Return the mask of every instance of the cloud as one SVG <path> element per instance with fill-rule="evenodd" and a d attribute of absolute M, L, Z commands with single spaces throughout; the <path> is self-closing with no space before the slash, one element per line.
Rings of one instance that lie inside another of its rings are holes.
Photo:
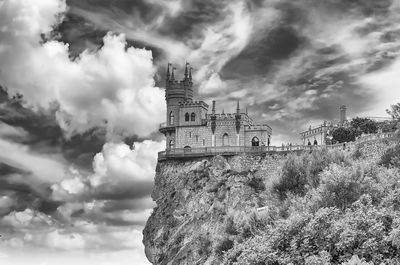
<path fill-rule="evenodd" d="M 54 183 L 61 180 L 64 176 L 65 168 L 62 158 L 52 157 L 34 152 L 35 151 L 30 150 L 29 146 L 24 145 L 15 143 L 10 141 L 0 139 L 0 148 L 2 151 L 0 154 L 0 162 L 4 163 L 24 171 L 28 172 L 31 176 L 30 180 L 22 179 L 15 182 L 20 182 L 25 183 L 30 181 L 33 182 L 42 182 L 42 181 L 50 183 L 52 182 Z"/>
<path fill-rule="evenodd" d="M 29 104 L 48 107 L 49 103 L 56 101 L 59 105 L 57 116 L 60 125 L 68 135 L 84 132 L 95 127 L 105 128 L 110 136 L 116 135 L 125 137 L 133 135 L 146 136 L 157 129 L 158 124 L 164 119 L 164 93 L 158 88 L 154 86 L 153 76 L 155 72 L 150 51 L 126 46 L 125 36 L 108 34 L 103 39 L 104 45 L 100 50 L 93 52 L 86 51 L 73 61 L 69 57 L 68 45 L 52 39 L 46 40 L 55 25 L 60 24 L 60 19 L 66 10 L 65 1 L 57 0 L 48 0 L 36 2 L 28 2 L 20 0 L 14 1 L 7 0 L 2 2 L 0 9 L 0 40 L 0 83 L 7 87 L 12 92 L 21 92 Z"/>
<path fill-rule="evenodd" d="M 158 153 L 165 148 L 165 142 L 156 142 L 147 140 L 140 143 L 135 143 L 134 148 L 122 143 L 106 143 L 102 151 L 95 156 L 93 162 L 93 174 L 85 174 L 71 168 L 60 182 L 52 185 L 53 197 L 56 200 L 69 200 L 75 198 L 81 198 L 113 199 L 140 198 L 148 195 L 151 191 L 153 184 Z"/>
<path fill-rule="evenodd" d="M 389 106 L 398 103 L 400 98 L 400 90 L 398 89 L 400 85 L 400 79 L 399 75 L 400 67 L 400 59 L 397 59 L 393 64 L 388 67 L 376 72 L 369 73 L 365 75 L 360 78 L 359 82 L 365 86 L 373 90 L 380 104 L 372 105 L 370 109 L 367 114 L 377 115 L 377 113 L 383 116 L 386 116 L 385 109 L 382 109 L 382 103 L 389 108 Z"/>

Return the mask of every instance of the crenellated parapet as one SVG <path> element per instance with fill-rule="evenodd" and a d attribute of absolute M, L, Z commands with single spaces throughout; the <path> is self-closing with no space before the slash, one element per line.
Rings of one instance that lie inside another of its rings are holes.
<path fill-rule="evenodd" d="M 203 101 L 186 101 L 184 102 L 180 102 L 179 105 L 181 108 L 187 108 L 198 107 L 202 107 L 208 109 L 209 105 L 207 104 Z"/>
<path fill-rule="evenodd" d="M 272 132 L 272 128 L 269 126 L 265 124 L 257 124 L 255 125 L 245 126 L 245 131 L 265 131 Z"/>

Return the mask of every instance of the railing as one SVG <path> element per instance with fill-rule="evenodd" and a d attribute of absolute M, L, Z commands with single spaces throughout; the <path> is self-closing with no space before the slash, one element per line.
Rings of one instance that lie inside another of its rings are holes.
<path fill-rule="evenodd" d="M 380 133 L 382 134 L 367 135 L 360 137 L 354 142 L 343 143 L 331 145 L 301 145 L 271 146 L 222 146 L 214 147 L 192 148 L 177 148 L 164 151 L 158 153 L 159 159 L 186 157 L 201 157 L 219 155 L 235 155 L 244 153 L 251 154 L 273 153 L 282 154 L 286 153 L 308 151 L 326 149 L 347 149 L 362 143 L 382 139 L 389 139 L 394 137 L 394 133 Z"/>

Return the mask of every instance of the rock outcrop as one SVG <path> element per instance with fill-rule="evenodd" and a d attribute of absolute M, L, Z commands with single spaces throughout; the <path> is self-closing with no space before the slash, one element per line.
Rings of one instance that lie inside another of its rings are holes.
<path fill-rule="evenodd" d="M 221 256 L 217 254 L 232 244 L 227 235 L 238 233 L 248 233 L 246 222 L 250 222 L 259 208 L 263 207 L 269 192 L 263 192 L 276 177 L 283 160 L 283 156 L 247 156 L 243 155 L 228 157 L 218 156 L 206 159 L 176 160 L 170 160 L 159 162 L 156 171 L 155 185 L 152 196 L 157 205 L 148 221 L 143 233 L 144 237 L 143 241 L 148 259 L 155 265 L 192 264 L 218 264 Z M 230 223 L 234 217 L 242 221 L 239 231 L 231 231 Z M 242 218 L 237 218 L 239 214 Z"/>

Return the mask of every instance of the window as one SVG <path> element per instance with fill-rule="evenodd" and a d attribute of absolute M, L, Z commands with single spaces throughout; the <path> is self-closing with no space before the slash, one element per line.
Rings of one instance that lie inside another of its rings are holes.
<path fill-rule="evenodd" d="M 222 138 L 222 146 L 229 146 L 229 137 L 227 133 L 225 133 Z"/>
<path fill-rule="evenodd" d="M 174 140 L 170 140 L 169 145 L 169 149 L 173 149 L 174 147 Z"/>
<path fill-rule="evenodd" d="M 191 113 L 191 121 L 195 121 L 195 115 L 196 117 L 195 113 Z"/>
<path fill-rule="evenodd" d="M 203 146 L 205 146 L 205 139 L 203 139 Z"/>
<path fill-rule="evenodd" d="M 174 124 L 174 114 L 172 110 L 169 115 L 169 124 L 172 125 Z"/>
<path fill-rule="evenodd" d="M 189 133 L 189 138 L 193 137 L 192 136 L 192 133 L 190 131 Z"/>
<path fill-rule="evenodd" d="M 186 113 L 185 116 L 185 122 L 188 122 L 189 120 L 189 115 L 190 117 L 189 113 Z"/>
<path fill-rule="evenodd" d="M 256 137 L 255 136 L 252 140 L 252 146 L 259 146 L 259 139 Z"/>
<path fill-rule="evenodd" d="M 198 142 L 198 135 L 196 135 L 196 142 Z"/>

